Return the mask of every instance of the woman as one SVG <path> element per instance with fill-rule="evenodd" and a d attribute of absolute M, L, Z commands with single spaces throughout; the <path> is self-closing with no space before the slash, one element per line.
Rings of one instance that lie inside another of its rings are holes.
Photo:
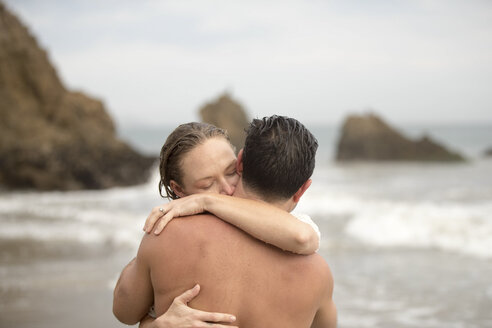
<path fill-rule="evenodd" d="M 212 125 L 201 123 L 190 123 L 181 125 L 170 134 L 162 148 L 160 158 L 160 174 L 159 191 L 163 197 L 163 188 L 167 197 L 173 199 L 170 203 L 154 208 L 145 223 L 144 230 L 149 234 L 157 223 L 154 233 L 159 234 L 168 222 L 175 217 L 209 212 L 260 240 L 285 250 L 300 254 L 311 254 L 317 250 L 319 243 L 319 230 L 308 216 L 294 216 L 276 207 L 260 201 L 231 197 L 239 178 L 236 169 L 236 158 L 233 148 L 225 131 Z M 186 307 L 186 303 L 198 294 L 199 286 L 194 288 L 177 297 L 167 312 L 153 322 L 148 317 L 142 322 L 142 326 L 153 325 L 161 327 L 186 327 L 190 320 L 197 320 L 210 328 L 209 321 L 217 322 L 222 321 L 230 322 L 230 315 L 220 314 L 212 315 Z"/>

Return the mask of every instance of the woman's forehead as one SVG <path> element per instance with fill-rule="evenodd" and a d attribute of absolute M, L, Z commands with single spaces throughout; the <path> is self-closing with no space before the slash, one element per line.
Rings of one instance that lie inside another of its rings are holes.
<path fill-rule="evenodd" d="M 223 138 L 212 138 L 207 140 L 193 149 L 184 156 L 182 162 L 183 175 L 195 179 L 212 176 L 228 167 L 235 162 L 236 158 L 233 150 L 228 141 Z"/>

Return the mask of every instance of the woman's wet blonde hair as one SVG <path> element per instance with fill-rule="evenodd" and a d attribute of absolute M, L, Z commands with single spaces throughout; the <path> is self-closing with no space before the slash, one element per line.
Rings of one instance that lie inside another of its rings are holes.
<path fill-rule="evenodd" d="M 182 185 L 183 172 L 181 170 L 181 164 L 184 155 L 208 139 L 216 137 L 223 137 L 230 143 L 229 137 L 226 131 L 213 125 L 205 123 L 191 122 L 192 123 L 181 124 L 169 135 L 161 149 L 159 171 L 160 171 L 159 192 L 162 197 L 173 199 L 179 198 L 172 189 L 170 185 L 171 179 L 180 185 Z M 166 195 L 162 194 L 164 188 Z"/>

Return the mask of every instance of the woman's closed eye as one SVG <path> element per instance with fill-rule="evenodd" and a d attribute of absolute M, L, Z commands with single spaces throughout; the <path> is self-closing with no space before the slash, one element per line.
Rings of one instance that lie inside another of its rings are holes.
<path fill-rule="evenodd" d="M 203 185 L 198 187 L 200 188 L 198 189 L 206 190 L 210 189 L 213 185 L 213 181 L 212 183 Z"/>

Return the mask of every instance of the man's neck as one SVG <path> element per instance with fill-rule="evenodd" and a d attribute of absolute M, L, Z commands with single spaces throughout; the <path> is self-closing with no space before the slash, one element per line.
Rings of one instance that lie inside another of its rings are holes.
<path fill-rule="evenodd" d="M 267 201 L 260 196 L 252 190 L 243 184 L 242 178 L 240 178 L 235 190 L 233 196 L 242 198 L 251 199 L 262 201 L 279 208 L 288 212 L 292 211 L 295 206 L 290 200 L 273 202 L 274 201 Z"/>

